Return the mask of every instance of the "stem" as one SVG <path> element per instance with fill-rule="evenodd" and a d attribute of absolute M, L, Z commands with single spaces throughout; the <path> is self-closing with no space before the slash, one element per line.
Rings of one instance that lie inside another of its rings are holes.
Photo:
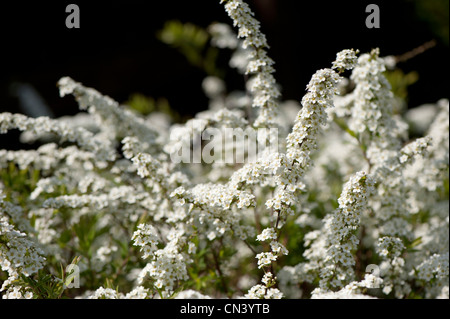
<path fill-rule="evenodd" d="M 371 172 L 372 166 L 372 164 L 370 160 L 367 155 L 366 147 L 362 144 L 363 143 L 358 140 L 360 139 L 357 139 L 361 149 L 363 153 L 364 158 L 368 164 L 368 174 L 372 173 Z"/>
<path fill-rule="evenodd" d="M 279 210 L 277 210 L 277 219 L 275 225 L 275 230 L 277 234 L 276 241 L 280 241 L 279 240 L 281 233 L 281 229 L 278 229 L 279 221 L 280 223 L 280 218 L 281 214 Z"/>
<path fill-rule="evenodd" d="M 226 284 L 225 279 L 221 270 L 219 262 L 218 257 L 213 247 L 211 249 L 214 261 L 216 271 L 217 271 L 223 288 L 226 295 L 229 295 L 229 292 Z"/>
<path fill-rule="evenodd" d="M 356 250 L 355 270 L 355 274 L 357 278 L 362 279 L 364 273 L 362 269 L 363 249 L 360 245 L 358 248 L 357 252 Z M 362 243 L 362 239 L 364 238 L 366 234 L 366 230 L 364 225 L 361 225 L 360 242 L 360 244 Z"/>
<path fill-rule="evenodd" d="M 405 62 L 417 56 L 434 47 L 437 45 L 437 40 L 433 39 L 412 50 L 401 55 L 395 57 L 396 63 Z"/>
<path fill-rule="evenodd" d="M 260 217 L 256 207 L 256 205 L 254 211 L 255 225 L 258 232 L 259 233 L 263 232 L 262 231 L 260 220 Z"/>

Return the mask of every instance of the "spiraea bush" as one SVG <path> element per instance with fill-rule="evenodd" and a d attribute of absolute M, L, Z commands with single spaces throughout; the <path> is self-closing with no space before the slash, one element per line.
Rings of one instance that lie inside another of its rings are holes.
<path fill-rule="evenodd" d="M 0 290 L 3 298 L 449 298 L 449 101 L 443 99 L 430 106 L 402 111 L 386 76 L 387 67 L 395 69 L 395 58 L 381 56 L 377 48 L 364 54 L 352 49 L 337 53 L 335 61 L 324 61 L 324 68 L 313 74 L 301 103 L 282 101 L 279 86 L 274 77 L 274 62 L 268 55 L 268 43 L 248 5 L 241 0 L 221 0 L 238 33 L 230 25 L 215 23 L 202 33 L 202 47 L 209 36 L 213 48 L 232 50 L 230 66 L 247 77 L 245 91 L 227 92 L 226 83 L 217 76 L 208 76 L 202 85 L 210 101 L 209 109 L 181 124 L 153 107 L 144 115 L 67 77 L 58 82 L 61 96 L 74 95 L 82 112 L 70 119 L 30 118 L 20 114 L 0 113 L 0 134 L 15 129 L 23 131 L 22 140 L 41 142 L 37 150 L 0 150 Z M 189 33 L 198 34 L 191 25 Z"/>

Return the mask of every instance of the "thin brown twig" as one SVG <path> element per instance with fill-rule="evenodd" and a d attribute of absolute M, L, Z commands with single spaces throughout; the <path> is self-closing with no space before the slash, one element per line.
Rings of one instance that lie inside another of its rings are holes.
<path fill-rule="evenodd" d="M 214 249 L 214 247 L 211 247 L 211 251 L 213 256 L 214 263 L 216 270 L 218 273 L 221 283 L 222 286 L 226 295 L 229 295 L 228 287 L 227 287 L 224 276 L 219 263 L 218 257 Z"/>

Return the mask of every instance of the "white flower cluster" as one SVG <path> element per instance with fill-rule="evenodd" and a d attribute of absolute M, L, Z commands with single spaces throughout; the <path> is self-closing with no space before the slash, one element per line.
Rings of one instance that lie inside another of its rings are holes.
<path fill-rule="evenodd" d="M 276 288 L 269 288 L 269 290 L 266 286 L 262 285 L 254 285 L 244 297 L 248 299 L 281 299 L 283 298 L 283 294 Z"/>
<path fill-rule="evenodd" d="M 153 144 L 155 142 L 158 135 L 143 119 L 137 116 L 130 111 L 119 107 L 118 103 L 109 97 L 102 95 L 94 89 L 88 88 L 68 77 L 64 77 L 59 80 L 58 85 L 60 89 L 60 97 L 70 94 L 75 96 L 79 104 L 80 110 L 87 110 L 90 114 L 94 115 L 99 126 L 104 128 L 104 135 L 100 135 L 106 140 L 110 140 L 113 145 L 115 140 L 130 136 L 135 136 L 140 140 Z"/>
<path fill-rule="evenodd" d="M 310 165 L 312 152 L 316 147 L 316 140 L 321 126 L 326 123 L 326 116 L 325 108 L 333 106 L 332 101 L 334 96 L 337 92 L 337 85 L 341 78 L 333 69 L 324 69 L 315 73 L 307 87 L 308 92 L 302 100 L 303 108 L 299 113 L 291 133 L 287 136 L 287 154 L 272 154 L 268 162 L 261 160 L 254 165 L 245 167 L 232 176 L 232 181 L 236 184 L 247 183 L 253 181 L 252 177 L 256 175 L 258 181 L 265 178 L 267 173 L 275 175 L 274 183 L 277 187 L 274 196 L 266 201 L 266 207 L 277 213 L 271 217 L 276 220 L 275 229 L 281 228 L 286 214 L 292 214 L 292 208 L 296 202 L 294 194 L 297 190 L 303 189 L 302 177 Z M 288 250 L 276 240 L 270 242 L 271 252 L 264 252 L 257 255 L 259 269 L 268 266 L 281 254 L 288 254 Z M 350 69 L 354 67 L 356 52 L 348 49 L 345 54 L 338 54 L 339 64 L 345 69 Z M 270 231 L 274 232 L 273 228 L 260 235 L 259 240 L 267 237 Z"/>
<path fill-rule="evenodd" d="M 334 291 L 330 291 L 328 290 L 322 291 L 318 289 L 314 291 L 311 297 L 311 299 L 375 299 L 377 298 L 364 294 L 363 294 L 358 291 L 359 286 L 357 286 L 351 283 L 340 290 L 335 292 Z"/>
<path fill-rule="evenodd" d="M 344 287 L 336 292 L 325 289 L 320 288 L 316 289 L 312 292 L 312 299 L 376 299 L 375 297 L 369 296 L 362 293 L 362 291 L 368 288 L 379 288 L 383 281 L 381 278 L 372 274 L 365 274 L 364 279 L 359 282 L 354 281 L 348 284 Z"/>
<path fill-rule="evenodd" d="M 225 3 L 225 7 L 226 11 L 233 21 L 234 25 L 239 28 L 238 35 L 239 38 L 244 38 L 242 45 L 244 49 L 250 48 L 248 63 L 246 69 L 246 73 L 255 75 L 249 80 L 250 86 L 250 92 L 254 95 L 253 102 L 253 106 L 260 108 L 260 113 L 254 123 L 254 127 L 261 127 L 274 125 L 277 112 L 278 102 L 277 100 L 281 95 L 276 85 L 276 81 L 272 74 L 276 71 L 273 67 L 274 62 L 267 54 L 266 48 L 269 48 L 266 37 L 260 30 L 260 22 L 254 18 L 254 14 L 246 3 L 241 0 L 222 0 L 221 3 Z"/>
<path fill-rule="evenodd" d="M 3 295 L 3 299 L 33 299 L 33 295 L 34 296 L 32 292 L 28 290 L 24 291 L 24 289 L 23 287 L 13 286 Z"/>
<path fill-rule="evenodd" d="M 150 295 L 149 289 L 147 289 L 141 286 L 138 286 L 128 293 L 126 294 L 121 293 L 116 290 L 109 288 L 100 287 L 92 293 L 88 293 L 85 298 L 88 299 L 147 299 Z"/>
<path fill-rule="evenodd" d="M 271 266 L 272 262 L 276 261 L 278 256 L 283 255 L 288 255 L 288 251 L 285 246 L 278 242 L 278 236 L 274 228 L 265 228 L 261 234 L 257 236 L 257 241 L 270 241 L 271 252 L 265 252 L 255 255 L 258 260 L 258 268 L 262 268 L 266 266 Z M 263 278 L 263 283 L 265 280 Z"/>
<path fill-rule="evenodd" d="M 143 252 L 142 258 L 146 259 L 153 255 L 156 250 L 158 249 L 157 245 L 159 241 L 157 233 L 155 229 L 152 225 L 144 224 L 139 224 L 136 231 L 134 233 L 132 239 L 134 241 L 134 245 L 141 247 L 140 251 Z"/>
<path fill-rule="evenodd" d="M 277 235 L 275 230 L 272 228 L 267 228 L 263 230 L 262 233 L 257 236 L 257 240 L 260 241 L 275 240 L 277 239 Z"/>
<path fill-rule="evenodd" d="M 213 23 L 207 28 L 212 38 L 212 45 L 222 49 L 226 48 L 233 49 L 238 48 L 239 40 L 236 36 L 232 29 L 228 24 L 222 23 Z"/>
<path fill-rule="evenodd" d="M 388 237 L 386 236 L 378 239 L 378 246 L 377 248 L 379 255 L 384 257 L 388 257 L 388 256 L 393 258 L 398 257 L 401 255 L 405 248 L 403 241 L 400 238 L 396 237 Z"/>
<path fill-rule="evenodd" d="M 439 104 L 441 111 L 434 121 L 429 120 L 428 125 L 433 129 L 424 136 L 402 146 L 408 138 L 407 133 L 408 125 L 401 119 L 393 115 L 394 98 L 387 80 L 383 73 L 386 69 L 385 60 L 379 57 L 379 50 L 374 50 L 369 54 L 362 54 L 350 78 L 356 83 L 355 90 L 339 100 L 340 110 L 333 115 L 333 120 L 350 133 L 354 140 L 348 143 L 354 145 L 350 152 L 359 152 L 362 156 L 363 168 L 367 170 L 379 181 L 375 195 L 369 200 L 370 213 L 363 216 L 366 245 L 372 245 L 384 260 L 382 264 L 384 279 L 384 294 L 390 294 L 392 290 L 397 298 L 408 296 L 412 289 L 408 283 L 410 270 L 423 260 L 413 254 L 408 256 L 406 247 L 420 237 L 411 221 L 411 215 L 430 210 L 436 204 L 437 194 L 433 184 L 442 187 L 442 182 L 448 174 L 448 145 L 444 145 L 444 141 L 448 141 L 448 134 L 443 132 L 448 131 L 448 119 L 443 120 L 446 113 L 446 100 L 441 100 Z M 344 156 L 343 160 L 348 166 L 348 156 Z M 356 165 L 353 161 L 350 167 Z M 426 158 L 433 158 L 429 162 Z M 437 150 L 437 154 L 432 153 Z"/>
<path fill-rule="evenodd" d="M 208 30 L 212 38 L 211 43 L 212 45 L 222 49 L 226 48 L 234 50 L 231 58 L 229 62 L 229 66 L 237 69 L 239 73 L 244 74 L 246 73 L 247 67 L 251 58 L 251 49 L 247 47 L 244 49 L 243 41 L 242 39 L 238 39 L 236 35 L 228 24 L 220 23 L 215 23 L 211 24 Z"/>
<path fill-rule="evenodd" d="M 442 280 L 448 279 L 449 275 L 449 254 L 448 252 L 442 255 L 435 254 L 425 261 L 418 266 L 417 270 L 419 278 L 428 282 L 435 278 Z"/>
<path fill-rule="evenodd" d="M 21 114 L 1 113 L 0 116 L 0 134 L 5 134 L 8 130 L 17 129 L 24 131 L 28 131 L 33 134 L 52 133 L 60 137 L 62 141 L 76 142 L 80 147 L 97 154 L 100 160 L 112 160 L 114 155 L 111 143 L 95 136 L 90 132 L 82 128 L 73 129 L 63 123 L 56 120 L 53 120 L 47 117 L 31 118 Z"/>
<path fill-rule="evenodd" d="M 422 157 L 417 158 L 410 168 L 406 170 L 404 175 L 408 180 L 418 179 L 420 185 L 430 192 L 435 192 L 440 185 L 440 182 L 448 175 L 449 155 L 448 149 L 449 141 L 449 136 L 447 133 L 449 130 L 449 101 L 446 99 L 442 99 L 436 104 L 437 113 L 429 126 L 429 130 L 426 132 L 427 136 L 431 137 L 432 143 L 431 147 L 428 148 L 428 154 Z"/>
<path fill-rule="evenodd" d="M 276 279 L 271 272 L 267 272 L 264 276 L 262 280 L 261 280 L 264 285 L 259 284 L 252 287 L 244 297 L 250 299 L 281 299 L 284 297 L 282 292 L 277 288 L 270 288 L 276 284 Z"/>
<path fill-rule="evenodd" d="M 390 140 L 396 132 L 396 125 L 392 115 L 392 111 L 391 107 L 393 96 L 390 85 L 383 73 L 385 70 L 384 60 L 379 57 L 379 50 L 375 49 L 369 54 L 364 54 L 359 57 L 357 65 L 352 73 L 351 78 L 355 83 L 356 87 L 353 93 L 354 97 L 354 104 L 351 111 L 352 117 L 349 126 L 353 131 L 361 133 L 365 132 L 365 135 L 372 135 L 376 131 L 382 133 L 378 136 L 381 149 L 392 147 Z"/>
<path fill-rule="evenodd" d="M 244 209 L 255 205 L 254 199 L 254 195 L 233 188 L 228 185 L 214 184 L 199 184 L 187 191 L 182 187 L 177 188 L 170 196 L 180 198 L 181 204 L 188 205 L 194 219 L 190 220 L 198 227 L 201 227 L 207 235 L 208 240 L 213 240 L 217 238 L 221 238 L 232 230 L 235 236 L 244 240 L 253 235 L 254 232 L 252 228 L 241 224 L 241 218 L 236 209 Z"/>
<path fill-rule="evenodd" d="M 345 70 L 349 70 L 354 68 L 357 64 L 358 57 L 355 55 L 359 53 L 358 49 L 357 51 L 347 49 L 339 52 L 338 53 L 336 59 L 333 63 L 332 68 L 337 70 L 340 73 L 344 72 Z"/>
<path fill-rule="evenodd" d="M 176 294 L 175 299 L 211 299 L 211 297 L 207 296 L 202 294 L 197 291 L 191 290 L 185 290 Z"/>
<path fill-rule="evenodd" d="M 154 286 L 162 291 L 168 296 L 174 291 L 175 283 L 179 280 L 184 281 L 188 279 L 186 264 L 191 262 L 188 255 L 180 252 L 180 247 L 183 247 L 185 239 L 182 236 L 182 232 L 178 232 L 174 231 L 166 236 L 170 240 L 163 249 L 157 249 L 157 237 L 155 234 L 155 229 L 150 226 L 146 225 L 140 227 L 133 235 L 135 245 L 140 246 L 143 253 L 143 258 L 150 258 L 150 260 L 140 273 L 138 279 L 138 283 L 142 284 L 147 275 L 151 277 L 154 281 Z"/>
<path fill-rule="evenodd" d="M 8 279 L 3 282 L 0 291 L 4 291 L 9 298 L 22 298 L 22 291 L 12 283 L 21 277 L 19 275 L 30 276 L 36 273 L 44 267 L 45 262 L 44 251 L 30 238 L 24 233 L 16 229 L 10 222 L 12 207 L 8 202 L 4 201 L 4 196 L 0 191 L 0 269 L 9 275 Z M 30 292 L 26 292 L 23 298 L 31 298 Z"/>
<path fill-rule="evenodd" d="M 334 107 L 333 102 L 334 96 L 338 93 L 337 86 L 341 79 L 338 73 L 330 69 L 323 69 L 316 72 L 307 86 L 308 93 L 303 97 L 302 102 L 303 107 L 299 113 L 291 133 L 287 136 L 287 157 L 289 161 L 293 163 L 294 169 L 293 171 L 302 176 L 311 163 L 311 151 L 317 148 L 317 140 L 319 131 L 321 126 L 326 124 L 327 116 L 326 109 Z M 332 64 L 336 67 L 349 70 L 354 67 L 357 53 L 353 50 L 345 50 L 337 54 L 337 60 Z M 290 179 L 294 181 L 298 179 L 294 174 Z"/>
<path fill-rule="evenodd" d="M 346 183 L 338 201 L 339 207 L 327 221 L 325 226 L 326 236 L 325 246 L 327 250 L 327 255 L 324 261 L 324 264 L 320 270 L 321 279 L 320 284 L 321 289 L 327 289 L 329 284 L 332 288 L 341 287 L 343 283 L 348 282 L 353 276 L 353 267 L 355 263 L 353 256 L 359 242 L 355 232 L 359 227 L 362 214 L 368 203 L 368 197 L 375 191 L 374 187 L 375 181 L 364 172 L 358 172 Z"/>

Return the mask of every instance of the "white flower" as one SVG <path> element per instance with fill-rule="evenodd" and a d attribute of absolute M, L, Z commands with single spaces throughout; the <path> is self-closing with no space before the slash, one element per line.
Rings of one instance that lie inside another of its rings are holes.
<path fill-rule="evenodd" d="M 273 253 L 269 252 L 264 252 L 256 255 L 256 257 L 258 260 L 258 268 L 262 268 L 271 264 L 273 262 L 271 261 L 276 261 L 277 258 Z"/>

